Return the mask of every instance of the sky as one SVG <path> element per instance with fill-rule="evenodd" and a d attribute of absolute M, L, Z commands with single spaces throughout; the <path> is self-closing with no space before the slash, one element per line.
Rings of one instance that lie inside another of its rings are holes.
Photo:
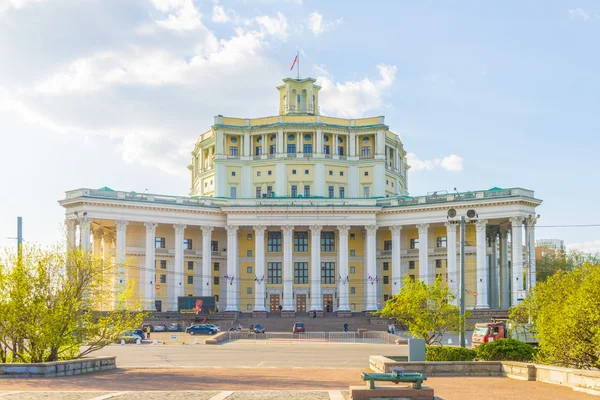
<path fill-rule="evenodd" d="M 465 191 L 504 187 L 521 187 L 533 190 L 541 200 L 536 238 L 563 238 L 570 248 L 600 252 L 600 227 L 555 227 L 562 225 L 600 224 L 598 170 L 600 87 L 600 2 L 592 0 L 479 2 L 462 1 L 160 0 L 0 0 L 0 168 L 2 179 L 0 202 L 0 248 L 15 246 L 16 216 L 24 217 L 24 240 L 48 245 L 61 240 L 64 211 L 57 202 L 69 190 L 85 187 L 180 195 L 188 195 L 190 153 L 199 134 L 209 130 L 215 115 L 257 117 L 278 114 L 278 95 L 275 87 L 293 73 L 289 69 L 299 48 L 301 77 L 313 76 L 323 88 L 320 97 L 321 114 L 348 118 L 384 115 L 391 130 L 401 136 L 411 166 L 408 191 L 413 196 L 435 191 Z"/>

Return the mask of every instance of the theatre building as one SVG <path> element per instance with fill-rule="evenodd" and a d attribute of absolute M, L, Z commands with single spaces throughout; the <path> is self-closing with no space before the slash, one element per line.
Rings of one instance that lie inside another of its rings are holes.
<path fill-rule="evenodd" d="M 384 116 L 350 119 L 322 116 L 319 112 L 319 88 L 314 79 L 287 79 L 277 88 L 279 95 L 279 115 L 251 119 L 217 116 L 209 130 L 200 135 L 193 149 L 190 166 L 191 186 L 187 197 L 114 190 L 107 187 L 96 189 L 85 188 L 68 191 L 60 204 L 65 208 L 69 242 L 119 265 L 114 290 L 119 291 L 125 282 L 134 282 L 136 291 L 150 310 L 174 311 L 180 296 L 216 296 L 219 310 L 263 315 L 267 313 L 337 312 L 339 316 L 355 312 L 376 310 L 401 289 L 405 277 L 433 282 L 438 276 L 454 290 L 458 289 L 460 236 L 457 221 L 472 210 L 465 230 L 467 307 L 475 308 L 506 308 L 517 302 L 526 288 L 535 285 L 535 208 L 541 203 L 531 190 L 519 188 L 496 188 L 410 197 L 408 190 L 406 152 L 399 137 L 385 124 Z"/>

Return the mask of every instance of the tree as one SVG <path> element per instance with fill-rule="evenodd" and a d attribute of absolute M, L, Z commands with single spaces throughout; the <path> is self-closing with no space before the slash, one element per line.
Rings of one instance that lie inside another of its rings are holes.
<path fill-rule="evenodd" d="M 7 253 L 0 261 L 0 362 L 13 362 L 36 363 L 79 358 L 117 341 L 122 332 L 136 328 L 143 322 L 144 314 L 138 308 L 134 298 L 132 289 L 133 281 L 119 291 L 119 295 L 114 299 L 116 267 L 79 250 L 61 251 L 58 247 L 47 250 L 32 246 L 23 248 L 22 255 Z M 113 311 L 97 311 L 108 305 L 116 304 Z"/>
<path fill-rule="evenodd" d="M 428 285 L 422 281 L 414 281 L 407 276 L 399 293 L 386 302 L 385 307 L 376 313 L 383 317 L 393 318 L 397 321 L 405 325 L 412 336 L 424 339 L 427 344 L 441 343 L 444 333 L 458 333 L 463 319 L 460 315 L 460 308 L 451 304 L 456 297 L 450 290 L 447 285 L 443 284 L 439 276 L 432 285 Z"/>
<path fill-rule="evenodd" d="M 534 321 L 536 331 L 540 349 L 537 356 L 540 362 L 584 369 L 600 368 L 600 265 L 586 263 L 582 266 L 575 268 L 570 272 L 560 271 L 548 278 L 546 282 L 538 283 L 524 301 L 511 312 L 511 318 L 517 322 Z"/>
<path fill-rule="evenodd" d="M 539 260 L 537 261 L 536 270 L 536 274 L 537 282 L 542 282 L 547 280 L 551 276 L 560 271 L 564 271 L 568 272 L 574 269 L 582 266 L 587 263 L 594 265 L 600 264 L 600 254 L 594 254 L 573 250 L 572 251 L 546 254 Z"/>

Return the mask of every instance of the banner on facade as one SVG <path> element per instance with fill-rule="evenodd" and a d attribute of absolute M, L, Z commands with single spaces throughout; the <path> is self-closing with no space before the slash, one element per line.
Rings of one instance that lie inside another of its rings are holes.
<path fill-rule="evenodd" d="M 211 296 L 188 296 L 186 297 L 178 297 L 178 312 L 181 314 L 194 314 L 198 315 L 203 314 L 211 314 L 215 312 L 215 298 Z"/>

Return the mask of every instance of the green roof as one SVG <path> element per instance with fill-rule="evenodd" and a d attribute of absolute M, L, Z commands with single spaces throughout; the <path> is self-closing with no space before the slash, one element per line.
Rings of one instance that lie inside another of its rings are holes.
<path fill-rule="evenodd" d="M 99 190 L 104 191 L 108 191 L 112 192 L 116 191 L 106 186 L 103 187 L 98 189 Z"/>
<path fill-rule="evenodd" d="M 494 187 L 490 189 L 488 190 L 503 190 L 503 189 L 498 187 Z"/>

